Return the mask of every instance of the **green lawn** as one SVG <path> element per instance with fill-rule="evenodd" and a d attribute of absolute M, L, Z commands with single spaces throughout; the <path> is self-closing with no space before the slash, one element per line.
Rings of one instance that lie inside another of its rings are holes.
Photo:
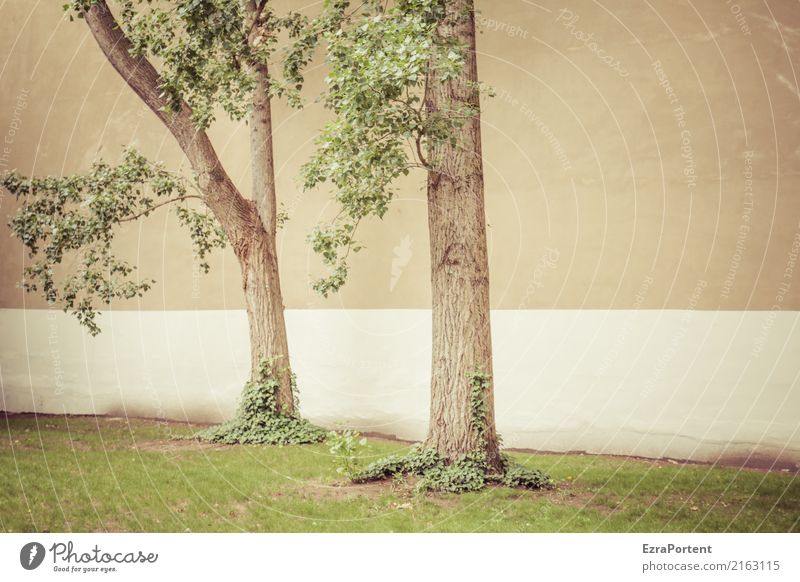
<path fill-rule="evenodd" d="M 542 492 L 492 488 L 465 495 L 435 494 L 415 495 L 410 484 L 400 481 L 355 486 L 343 482 L 336 471 L 337 463 L 324 445 L 282 447 L 216 446 L 170 438 L 191 433 L 190 427 L 147 420 L 48 416 L 0 416 L 0 531 L 148 531 L 385 532 L 430 531 L 467 532 L 720 531 L 800 531 L 800 482 L 798 475 L 585 455 L 550 455 L 512 454 L 519 463 L 548 471 L 558 483 L 557 490 Z M 371 439 L 364 449 L 365 462 L 408 446 L 394 441 Z"/>

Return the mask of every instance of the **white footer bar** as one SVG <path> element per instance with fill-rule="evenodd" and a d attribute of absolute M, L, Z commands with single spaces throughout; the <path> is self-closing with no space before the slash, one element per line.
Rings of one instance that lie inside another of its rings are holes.
<path fill-rule="evenodd" d="M 395 580 L 530 580 L 557 579 L 615 580 L 800 580 L 800 537 L 788 534 L 253 534 L 0 534 L 0 580 L 144 580 L 185 580 L 187 575 L 199 579 L 237 580 L 239 575 L 256 574 L 258 580 L 380 581 Z"/>

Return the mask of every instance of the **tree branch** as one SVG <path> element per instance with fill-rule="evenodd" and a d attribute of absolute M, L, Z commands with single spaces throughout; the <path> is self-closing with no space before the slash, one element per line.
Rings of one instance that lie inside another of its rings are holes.
<path fill-rule="evenodd" d="M 231 240 L 235 241 L 242 236 L 243 221 L 252 220 L 251 203 L 243 198 L 224 169 L 206 133 L 197 129 L 192 119 L 191 108 L 183 100 L 178 111 L 171 111 L 162 91 L 162 80 L 155 68 L 144 56 L 134 57 L 131 53 L 131 42 L 115 19 L 105 0 L 97 0 L 83 15 L 94 38 L 109 62 L 129 86 L 165 125 L 172 134 L 187 157 L 197 177 L 198 185 L 208 206 L 217 217 Z"/>
<path fill-rule="evenodd" d="M 254 63 L 252 66 L 256 82 L 252 95 L 252 108 L 249 120 L 252 179 L 252 198 L 262 224 L 269 234 L 274 235 L 277 230 L 277 209 L 273 151 L 269 69 L 266 63 Z M 257 3 L 253 0 L 246 2 L 246 8 L 252 16 L 254 23 L 257 23 L 266 5 L 266 0 Z"/>
<path fill-rule="evenodd" d="M 129 222 L 137 219 L 163 206 L 189 199 L 197 199 L 204 200 L 204 197 L 197 195 L 185 195 L 160 202 L 147 209 L 129 217 L 119 220 L 118 223 Z"/>
<path fill-rule="evenodd" d="M 247 36 L 249 41 L 252 43 L 252 35 L 259 23 L 260 18 L 267 4 L 267 0 L 261 0 L 256 3 L 255 1 L 249 2 L 251 12 L 253 13 L 252 20 Z"/>
<path fill-rule="evenodd" d="M 417 154 L 421 164 L 424 168 L 428 169 L 429 165 L 427 160 L 423 153 L 421 141 L 423 136 L 421 132 L 417 132 L 415 136 L 415 142 Z"/>

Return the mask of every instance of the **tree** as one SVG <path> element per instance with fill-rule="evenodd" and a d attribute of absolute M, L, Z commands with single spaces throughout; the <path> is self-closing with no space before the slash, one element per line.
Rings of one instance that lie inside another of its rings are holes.
<path fill-rule="evenodd" d="M 136 279 L 133 266 L 115 256 L 112 242 L 118 225 L 144 217 L 161 206 L 176 205 L 179 220 L 189 228 L 197 254 L 202 260 L 211 249 L 230 243 L 240 265 L 249 326 L 252 373 L 235 420 L 205 432 L 204 437 L 225 442 L 305 442 L 322 440 L 324 432 L 298 418 L 293 376 L 290 367 L 276 249 L 277 213 L 272 143 L 271 96 L 283 95 L 298 104 L 297 92 L 270 74 L 268 62 L 281 31 L 297 37 L 306 20 L 294 12 L 282 17 L 274 13 L 266 0 L 181 0 L 171 3 L 131 0 L 118 0 L 119 21 L 104 0 L 73 0 L 64 8 L 85 22 L 108 61 L 144 103 L 169 130 L 190 163 L 193 174 L 191 183 L 130 149 L 116 167 L 99 161 L 84 175 L 27 179 L 16 174 L 4 175 L 2 184 L 24 203 L 9 225 L 29 250 L 33 263 L 25 269 L 24 288 L 42 292 L 49 302 L 60 302 L 96 335 L 96 305 L 143 294 L 154 281 Z M 249 116 L 253 199 L 244 198 L 225 171 L 206 132 L 213 121 L 217 107 L 235 121 Z M 78 253 L 78 266 L 61 281 L 53 271 L 68 253 Z M 188 199 L 200 200 L 207 212 L 188 206 Z"/>
<path fill-rule="evenodd" d="M 490 325 L 489 279 L 480 124 L 480 100 L 476 62 L 474 9 L 472 0 L 449 2 L 435 34 L 463 45 L 464 62 L 457 75 L 443 76 L 434 65 L 427 68 L 424 106 L 427 115 L 447 115 L 449 111 L 466 111 L 466 118 L 452 128 L 449 140 L 431 140 L 428 150 L 429 169 L 427 183 L 432 293 L 433 343 L 430 420 L 427 444 L 446 458 L 454 459 L 479 447 L 493 470 L 501 469 L 494 415 L 492 380 L 492 353 Z M 478 406 L 482 410 L 479 423 L 475 411 Z"/>
<path fill-rule="evenodd" d="M 336 188 L 336 198 L 342 210 L 332 222 L 315 230 L 311 243 L 332 271 L 314 285 L 323 295 L 338 290 L 346 281 L 348 255 L 362 248 L 354 236 L 360 221 L 367 216 L 383 217 L 394 194 L 392 182 L 415 167 L 426 170 L 433 310 L 430 424 L 425 442 L 405 457 L 389 457 L 366 468 L 360 479 L 382 478 L 394 473 L 421 473 L 423 486 L 454 491 L 478 489 L 489 479 L 536 488 L 549 483 L 544 474 L 515 467 L 500 453 L 494 418 L 489 298 L 489 281 L 480 126 L 480 86 L 477 73 L 473 0 L 399 0 L 389 9 L 383 1 L 370 0 L 356 18 L 343 18 L 348 2 L 328 4 L 329 21 L 320 33 L 326 42 L 330 68 L 326 105 L 336 114 L 317 140 L 317 152 L 304 168 L 306 188 L 329 180 Z"/>

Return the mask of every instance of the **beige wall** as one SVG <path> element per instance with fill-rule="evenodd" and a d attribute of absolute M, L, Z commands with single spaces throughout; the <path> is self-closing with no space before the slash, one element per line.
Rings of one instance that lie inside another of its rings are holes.
<path fill-rule="evenodd" d="M 479 3 L 479 73 L 499 94 L 482 103 L 493 304 L 496 309 L 569 308 L 771 309 L 800 307 L 800 283 L 794 280 L 791 245 L 800 231 L 800 145 L 797 59 L 800 52 L 800 13 L 794 3 L 749 1 L 570 2 L 511 0 Z M 130 143 L 177 168 L 182 162 L 174 142 L 108 66 L 81 22 L 65 22 L 58 2 L 6 1 L 1 8 L 6 33 L 0 39 L 0 132 L 7 142 L 3 164 L 34 175 L 81 171 L 98 155 L 112 160 Z M 299 166 L 311 153 L 311 141 L 326 115 L 313 100 L 301 113 L 278 105 L 275 112 L 279 195 L 293 217 L 280 235 L 283 285 L 288 308 L 426 308 L 429 304 L 426 218 L 421 175 L 410 176 L 386 219 L 370 223 L 361 234 L 369 249 L 354 260 L 351 280 L 342 294 L 324 301 L 309 290 L 309 274 L 320 268 L 304 241 L 310 227 L 333 211 L 324 192 L 300 192 L 294 180 Z M 158 280 L 158 285 L 143 301 L 115 304 L 118 309 L 201 309 L 242 307 L 238 268 L 230 250 L 216 257 L 211 275 L 201 277 L 193 267 L 187 239 L 166 211 L 125 230 L 123 247 L 145 274 Z M 42 307 L 42 303 L 15 288 L 23 262 L 22 249 L 0 226 L 0 308 Z M 232 177 L 248 188 L 246 127 L 222 122 L 212 136 Z M 318 66 L 310 73 L 310 90 L 318 86 L 324 69 Z M 4 219 L 14 208 L 7 196 L 0 205 Z M 618 61 L 610 66 L 600 60 L 605 55 Z M 693 298 L 698 282 L 706 286 Z"/>
<path fill-rule="evenodd" d="M 755 456 L 794 468 L 800 459 L 798 340 L 800 221 L 800 95 L 796 62 L 800 53 L 800 12 L 792 1 L 573 1 L 480 1 L 479 73 L 498 93 L 482 103 L 491 264 L 497 424 L 510 446 L 752 462 Z M 199 275 L 185 235 L 168 212 L 125 228 L 119 249 L 159 284 L 140 302 L 119 303 L 101 318 L 105 333 L 92 339 L 69 317 L 16 289 L 23 264 L 22 250 L 3 224 L 15 205 L 5 196 L 0 205 L 0 410 L 129 414 L 214 421 L 230 416 L 247 372 L 247 337 L 237 263 L 229 250 L 216 256 L 210 276 Z M 298 191 L 294 179 L 326 114 L 313 100 L 303 112 L 275 107 L 279 196 L 292 215 L 279 240 L 293 369 L 297 370 L 304 413 L 316 421 L 419 438 L 425 433 L 430 359 L 429 281 L 423 176 L 410 175 L 386 219 L 369 223 L 361 234 L 369 248 L 354 260 L 351 280 L 342 293 L 325 301 L 309 291 L 309 273 L 320 269 L 304 240 L 313 225 L 334 212 L 325 193 Z M 38 175 L 81 171 L 99 155 L 113 161 L 128 143 L 177 168 L 183 163 L 174 142 L 105 62 L 83 25 L 64 21 L 57 1 L 8 0 L 0 5 L 5 33 L 0 41 L 0 166 Z M 246 190 L 249 184 L 246 126 L 221 122 L 211 133 L 230 175 Z M 317 64 L 310 74 L 310 88 L 319 87 L 325 69 Z"/>

